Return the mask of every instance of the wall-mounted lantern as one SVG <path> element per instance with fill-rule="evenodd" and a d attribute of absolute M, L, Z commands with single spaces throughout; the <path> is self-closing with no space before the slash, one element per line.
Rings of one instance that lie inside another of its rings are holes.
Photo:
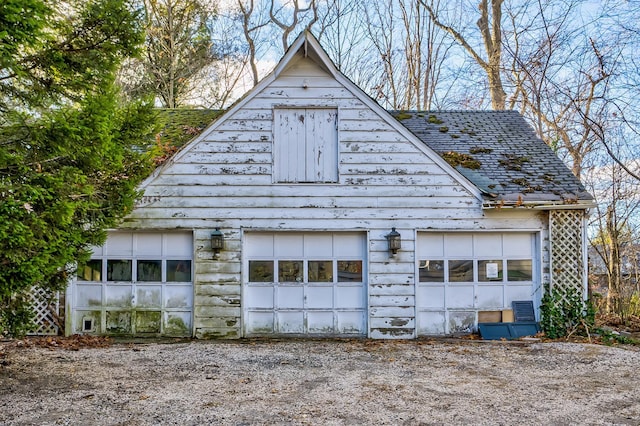
<path fill-rule="evenodd" d="M 216 256 L 224 247 L 224 234 L 219 230 L 221 229 L 217 228 L 211 234 L 211 247 L 213 251 Z"/>
<path fill-rule="evenodd" d="M 388 241 L 388 247 L 390 252 L 394 255 L 398 252 L 397 251 L 401 249 L 401 233 L 397 232 L 395 227 L 392 227 L 392 229 L 390 233 L 386 235 L 386 237 Z"/>

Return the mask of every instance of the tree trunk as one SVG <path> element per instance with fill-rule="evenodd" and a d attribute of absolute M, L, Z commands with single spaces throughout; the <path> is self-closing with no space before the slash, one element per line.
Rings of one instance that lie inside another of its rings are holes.
<path fill-rule="evenodd" d="M 502 38 L 501 29 L 502 9 L 502 0 L 491 0 L 491 21 L 489 15 L 488 0 L 481 0 L 479 6 L 481 16 L 478 21 L 477 25 L 481 33 L 487 54 L 488 60 L 482 65 L 488 77 L 489 89 L 493 110 L 505 110 L 506 94 L 503 88 L 501 74 Z"/>
<path fill-rule="evenodd" d="M 622 314 L 622 308 L 620 291 L 621 289 L 621 263 L 619 245 L 619 233 L 617 227 L 617 223 L 614 206 L 609 206 L 607 210 L 606 223 L 608 238 L 609 250 L 607 270 L 608 270 L 607 312 Z"/>
<path fill-rule="evenodd" d="M 500 68 L 499 63 L 496 65 L 490 65 L 487 71 L 490 95 L 493 110 L 504 110 L 506 102 L 506 94 L 503 88 L 500 73 Z"/>
<path fill-rule="evenodd" d="M 419 0 L 422 6 L 426 8 L 432 21 L 436 26 L 450 34 L 470 55 L 486 74 L 493 110 L 504 110 L 506 103 L 506 94 L 503 87 L 501 74 L 502 48 L 502 6 L 503 0 L 491 0 L 491 15 L 489 11 L 489 0 L 480 0 L 479 6 L 480 16 L 477 23 L 483 42 L 486 54 L 486 60 L 475 50 L 458 30 L 441 22 L 433 8 L 424 0 Z"/>

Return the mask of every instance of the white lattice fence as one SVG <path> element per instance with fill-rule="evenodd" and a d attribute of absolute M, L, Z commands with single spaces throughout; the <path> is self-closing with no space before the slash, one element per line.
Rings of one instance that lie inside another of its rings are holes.
<path fill-rule="evenodd" d="M 29 333 L 31 335 L 57 335 L 59 331 L 58 322 L 60 308 L 59 293 L 52 294 L 46 290 L 39 287 L 33 287 L 29 295 L 31 308 L 35 314 L 34 322 L 36 326 L 34 330 Z"/>
<path fill-rule="evenodd" d="M 555 210 L 550 212 L 551 271 L 551 285 L 565 294 L 575 294 L 584 295 L 585 289 L 585 278 L 584 247 L 582 239 L 584 234 L 583 223 L 584 212 L 580 210 Z"/>

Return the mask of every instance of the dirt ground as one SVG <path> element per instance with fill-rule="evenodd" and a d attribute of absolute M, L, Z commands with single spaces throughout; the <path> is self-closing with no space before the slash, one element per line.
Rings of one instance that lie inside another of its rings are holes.
<path fill-rule="evenodd" d="M 54 341 L 45 346 L 22 342 L 0 342 L 0 425 L 192 425 L 209 424 L 232 425 L 374 425 L 462 424 L 519 425 L 539 424 L 640 425 L 640 351 L 634 347 L 611 347 L 581 343 L 491 342 L 441 339 L 412 341 L 332 340 L 245 340 L 239 341 L 117 342 L 99 341 L 88 344 Z"/>

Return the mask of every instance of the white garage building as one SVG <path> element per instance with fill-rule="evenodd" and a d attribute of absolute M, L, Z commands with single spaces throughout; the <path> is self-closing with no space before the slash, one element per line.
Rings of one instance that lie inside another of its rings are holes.
<path fill-rule="evenodd" d="M 503 310 L 516 300 L 531 300 L 538 309 L 543 292 L 553 285 L 586 292 L 585 215 L 593 200 L 573 175 L 515 111 L 387 112 L 340 73 L 312 35 L 304 33 L 294 42 L 274 71 L 142 183 L 143 199 L 118 230 L 112 231 L 104 247 L 95 247 L 92 261 L 80 268 L 66 295 L 66 333 L 189 336 L 201 338 L 237 338 L 251 336 L 360 336 L 376 338 L 411 338 L 476 330 L 479 311 Z"/>

